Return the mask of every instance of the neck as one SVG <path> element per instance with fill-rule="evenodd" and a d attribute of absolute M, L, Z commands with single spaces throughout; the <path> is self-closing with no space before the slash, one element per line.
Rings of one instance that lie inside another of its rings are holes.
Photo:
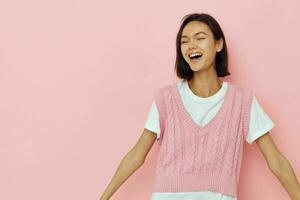
<path fill-rule="evenodd" d="M 199 78 L 195 76 L 191 80 L 187 81 L 189 87 L 194 94 L 200 97 L 204 97 L 203 98 L 211 96 L 218 92 L 222 86 L 223 82 L 224 81 L 220 80 L 219 79 L 217 76 L 213 78 Z"/>

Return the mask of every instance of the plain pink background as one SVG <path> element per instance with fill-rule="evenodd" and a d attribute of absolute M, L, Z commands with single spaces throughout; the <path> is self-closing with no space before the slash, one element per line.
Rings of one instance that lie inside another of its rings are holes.
<path fill-rule="evenodd" d="M 252 89 L 264 109 L 274 122 L 276 127 L 270 132 L 276 144 L 292 165 L 296 174 L 300 179 L 300 152 L 299 91 L 300 54 L 299 1 L 294 0 L 280 1 L 262 0 L 240 1 L 192 1 L 106 1 L 84 0 L 72 1 L 68 0 L 28 1 L 0 1 L 0 138 L 0 199 L 11 200 L 27 199 L 34 200 L 69 200 L 98 199 L 113 175 L 123 157 L 135 143 L 142 132 L 153 97 L 153 93 L 156 88 L 177 81 L 174 71 L 175 55 L 175 38 L 183 16 L 192 12 L 206 12 L 215 17 L 224 31 L 229 53 L 229 69 L 232 75 L 225 79 L 241 86 Z M 288 195 L 275 177 L 270 172 L 256 143 L 251 146 L 245 143 L 239 191 L 239 200 L 279 200 L 288 199 Z M 154 178 L 154 170 L 158 147 L 156 142 L 146 160 L 145 164 L 122 185 L 112 199 L 150 199 Z"/>

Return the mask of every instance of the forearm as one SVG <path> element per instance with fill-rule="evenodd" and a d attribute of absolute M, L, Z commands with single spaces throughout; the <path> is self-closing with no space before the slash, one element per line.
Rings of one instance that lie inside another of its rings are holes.
<path fill-rule="evenodd" d="M 292 200 L 300 200 L 300 186 L 295 174 L 291 165 L 287 159 L 285 159 L 276 169 L 272 170 L 273 174 L 275 175 L 287 192 Z"/>
<path fill-rule="evenodd" d="M 134 159 L 130 152 L 122 159 L 113 177 L 105 190 L 100 198 L 100 200 L 107 200 L 111 198 L 111 197 L 124 182 L 143 164 L 143 161 L 138 159 Z"/>

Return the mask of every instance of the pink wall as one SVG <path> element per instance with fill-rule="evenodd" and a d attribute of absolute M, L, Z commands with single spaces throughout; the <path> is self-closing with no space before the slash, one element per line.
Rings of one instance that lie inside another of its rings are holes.
<path fill-rule="evenodd" d="M 299 107 L 297 103 L 300 99 L 299 90 L 300 54 L 299 2 L 295 0 L 281 1 L 261 0 L 249 1 L 197 1 L 193 0 L 181 1 L 122 1 L 116 2 L 52 0 L 44 1 L 33 0 L 25 1 L 0 1 L 0 170 L 0 199 L 11 200 L 23 199 L 38 200 L 69 200 L 98 199 L 117 167 L 121 159 L 136 142 L 142 131 L 152 100 L 153 91 L 158 87 L 177 80 L 173 71 L 175 59 L 175 38 L 181 20 L 184 15 L 193 12 L 206 12 L 214 16 L 222 26 L 228 44 L 231 76 L 226 79 L 242 86 L 252 89 L 263 107 L 275 123 L 275 127 L 271 133 L 274 140 L 282 152 L 288 158 L 299 178 L 300 174 L 299 144 L 300 138 Z M 278 181 L 269 171 L 256 143 L 245 147 L 239 194 L 240 200 L 277 200 L 288 199 L 287 194 Z M 144 165 L 123 184 L 112 199 L 150 199 L 154 175 L 155 158 L 158 149 L 156 143 L 148 156 Z"/>

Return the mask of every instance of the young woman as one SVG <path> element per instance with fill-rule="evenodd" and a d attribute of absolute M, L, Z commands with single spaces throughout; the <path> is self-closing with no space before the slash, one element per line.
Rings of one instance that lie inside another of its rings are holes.
<path fill-rule="evenodd" d="M 115 174 L 100 199 L 108 200 L 127 179 L 133 173 L 143 164 L 146 157 L 154 142 L 158 140 L 159 148 L 154 189 L 151 200 L 217 200 L 237 200 L 237 193 L 243 148 L 243 142 L 247 141 L 250 145 L 255 141 L 258 145 L 271 171 L 278 179 L 289 195 L 294 200 L 300 200 L 300 187 L 292 168 L 289 162 L 278 149 L 274 143 L 269 133 L 274 126 L 273 122 L 263 110 L 252 91 L 238 86 L 230 82 L 218 79 L 230 75 L 227 67 L 228 63 L 228 57 L 225 37 L 217 21 L 211 15 L 194 13 L 185 16 L 177 35 L 177 55 L 175 68 L 177 76 L 182 80 L 175 83 L 160 87 L 155 93 L 153 102 L 142 134 L 138 141 L 122 160 Z"/>

